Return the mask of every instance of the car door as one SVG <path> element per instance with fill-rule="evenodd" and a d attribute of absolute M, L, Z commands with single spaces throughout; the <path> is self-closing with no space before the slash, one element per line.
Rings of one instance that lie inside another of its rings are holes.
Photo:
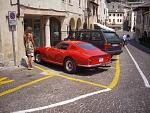
<path fill-rule="evenodd" d="M 53 51 L 55 51 L 54 47 L 46 47 L 44 53 L 44 59 L 49 62 L 52 62 L 53 60 Z"/>
<path fill-rule="evenodd" d="M 52 55 L 53 53 L 52 57 L 53 61 L 54 62 L 61 65 L 63 64 L 63 60 L 67 52 L 67 50 L 69 46 L 69 44 L 64 42 L 60 43 L 55 47 L 57 48 L 54 48 L 52 52 L 53 52 Z"/>

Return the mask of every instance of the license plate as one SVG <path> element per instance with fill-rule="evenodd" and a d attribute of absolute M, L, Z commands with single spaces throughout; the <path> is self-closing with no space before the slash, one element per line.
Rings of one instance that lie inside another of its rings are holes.
<path fill-rule="evenodd" d="M 99 62 L 103 62 L 105 60 L 103 58 L 99 58 Z"/>
<path fill-rule="evenodd" d="M 112 44 L 113 48 L 114 47 L 118 46 L 118 44 Z"/>

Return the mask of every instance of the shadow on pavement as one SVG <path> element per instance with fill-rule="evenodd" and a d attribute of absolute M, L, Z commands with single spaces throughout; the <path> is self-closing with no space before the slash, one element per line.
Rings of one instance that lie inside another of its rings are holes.
<path fill-rule="evenodd" d="M 76 74 L 75 72 L 74 75 L 83 76 L 91 76 L 95 74 L 101 73 L 108 70 L 107 68 L 112 67 L 110 66 L 106 65 L 108 66 L 103 66 L 95 68 L 77 68 Z M 63 66 L 60 66 L 58 65 L 45 62 L 44 62 L 40 65 L 42 65 L 55 71 L 63 72 L 64 73 L 69 74 L 65 72 Z"/>
<path fill-rule="evenodd" d="M 82 68 L 79 69 L 76 74 L 78 75 L 76 76 L 91 76 L 95 74 L 98 74 L 104 72 L 108 70 L 107 68 L 99 67 L 98 68 L 94 68 L 90 69 Z"/>
<path fill-rule="evenodd" d="M 113 58 L 112 57 L 111 61 L 117 61 L 117 59 Z"/>
<path fill-rule="evenodd" d="M 130 40 L 129 44 L 135 47 L 140 50 L 141 50 L 146 53 L 150 54 L 150 49 L 140 44 L 134 40 Z"/>

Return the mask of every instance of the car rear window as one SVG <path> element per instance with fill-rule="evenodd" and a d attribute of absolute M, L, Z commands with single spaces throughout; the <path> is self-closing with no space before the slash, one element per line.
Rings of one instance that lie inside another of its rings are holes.
<path fill-rule="evenodd" d="M 113 41 L 118 41 L 119 39 L 117 35 L 115 33 L 111 32 L 103 32 L 104 37 L 108 40 Z"/>
<path fill-rule="evenodd" d="M 91 44 L 86 43 L 82 43 L 77 45 L 79 46 L 79 47 L 83 49 L 90 50 L 96 49 L 96 47 Z"/>

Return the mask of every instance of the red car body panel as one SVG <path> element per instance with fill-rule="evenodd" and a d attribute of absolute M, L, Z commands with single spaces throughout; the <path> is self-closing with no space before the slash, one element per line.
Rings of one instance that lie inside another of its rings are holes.
<path fill-rule="evenodd" d="M 62 42 L 70 45 L 68 46 L 67 50 L 60 49 L 55 47 L 44 47 L 36 48 L 35 50 L 35 54 L 38 53 L 40 53 L 41 57 L 42 60 L 48 62 L 57 64 L 62 65 L 64 64 L 64 61 L 66 57 L 68 57 L 72 58 L 75 62 L 77 66 L 90 67 L 94 67 L 104 64 L 109 63 L 111 59 L 111 55 L 105 52 L 100 50 L 100 49 L 95 47 L 95 49 L 89 50 L 80 48 L 78 45 L 79 44 L 87 44 L 89 43 L 78 41 L 64 41 Z M 100 63 L 100 59 L 102 60 Z M 60 43 L 62 43 L 61 41 Z"/>

